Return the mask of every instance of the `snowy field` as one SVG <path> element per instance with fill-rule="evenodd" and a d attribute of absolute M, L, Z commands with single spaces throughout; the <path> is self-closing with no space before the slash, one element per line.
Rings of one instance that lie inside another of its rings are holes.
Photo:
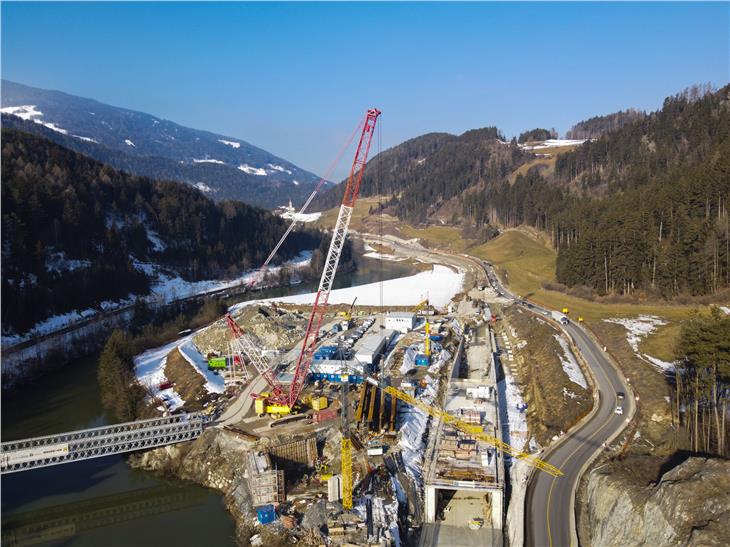
<path fill-rule="evenodd" d="M 637 356 L 642 359 L 649 362 L 663 372 L 673 372 L 675 365 L 671 362 L 667 362 L 640 352 L 639 347 L 640 342 L 659 327 L 668 324 L 664 320 L 656 316 L 646 315 L 641 315 L 635 318 L 616 318 L 604 319 L 605 322 L 621 325 L 627 330 L 627 341 Z"/>
<path fill-rule="evenodd" d="M 288 220 L 292 220 L 298 222 L 308 223 L 317 221 L 321 217 L 322 213 L 321 212 L 309 213 L 301 213 L 289 211 L 286 211 L 282 213 L 281 212 L 280 217 Z"/>
<path fill-rule="evenodd" d="M 567 341 L 563 336 L 557 334 L 553 336 L 558 342 L 563 350 L 563 354 L 560 358 L 563 369 L 571 381 L 579 385 L 585 389 L 587 389 L 587 384 L 579 365 L 576 360 L 571 350 Z"/>
<path fill-rule="evenodd" d="M 572 146 L 579 145 L 585 142 L 585 140 L 554 139 L 549 139 L 542 142 L 531 145 L 519 145 L 521 149 L 528 150 L 535 150 L 553 148 L 565 146 Z"/>
<path fill-rule="evenodd" d="M 207 359 L 199 352 L 197 348 L 191 340 L 187 340 L 177 346 L 180 353 L 185 359 L 200 375 L 204 377 L 206 381 L 205 388 L 208 393 L 223 393 L 225 388 L 224 379 L 220 374 L 216 374 L 212 371 L 208 369 Z M 196 334 L 201 331 L 197 331 Z"/>
<path fill-rule="evenodd" d="M 464 272 L 455 272 L 449 268 L 441 265 L 434 265 L 433 270 L 406 277 L 383 281 L 383 302 L 390 306 L 414 306 L 422 301 L 424 292 L 428 291 L 429 299 L 432 305 L 439 307 L 446 307 L 455 294 L 459 293 L 462 289 L 464 278 Z M 368 284 L 333 290 L 330 295 L 329 303 L 334 304 L 351 303 L 357 296 L 359 305 L 368 305 L 375 306 L 380 305 L 380 281 Z M 242 302 L 231 307 L 230 311 L 235 312 L 249 305 L 272 301 L 294 304 L 312 304 L 316 293 L 304 294 L 253 301 Z"/>
<path fill-rule="evenodd" d="M 159 385 L 168 380 L 164 374 L 164 370 L 166 363 L 168 354 L 176 347 L 192 339 L 192 334 L 182 339 L 174 341 L 163 346 L 148 350 L 134 358 L 134 363 L 135 367 L 134 371 L 138 381 L 148 390 L 151 396 L 160 398 L 165 401 L 167 410 L 173 411 L 185 404 L 182 398 L 173 388 L 160 390 Z"/>
<path fill-rule="evenodd" d="M 225 389 L 223 377 L 215 374 L 207 369 L 207 360 L 199 353 L 192 340 L 199 330 L 184 337 L 159 347 L 148 350 L 134 357 L 134 371 L 137 379 L 149 392 L 153 397 L 157 397 L 165 401 L 166 409 L 171 411 L 183 406 L 185 402 L 179 394 L 172 388 L 160 390 L 159 385 L 167 381 L 164 371 L 167 360 L 167 355 L 173 350 L 178 349 L 181 355 L 206 381 L 204 387 L 208 393 L 222 393 Z"/>

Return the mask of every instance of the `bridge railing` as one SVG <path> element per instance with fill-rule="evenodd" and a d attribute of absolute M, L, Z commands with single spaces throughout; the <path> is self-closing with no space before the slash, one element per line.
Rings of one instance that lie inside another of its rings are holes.
<path fill-rule="evenodd" d="M 200 413 L 189 413 L 123 423 L 70 432 L 7 442 L 0 444 L 0 473 L 4 474 L 110 455 L 152 448 L 195 439 L 202 433 L 206 418 Z"/>

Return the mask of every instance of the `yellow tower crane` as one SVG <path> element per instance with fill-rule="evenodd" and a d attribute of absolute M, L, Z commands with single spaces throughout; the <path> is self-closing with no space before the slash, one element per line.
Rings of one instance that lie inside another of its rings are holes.
<path fill-rule="evenodd" d="M 342 505 L 345 510 L 350 510 L 353 505 L 353 485 L 352 462 L 352 442 L 350 436 L 349 427 L 348 412 L 349 408 L 347 395 L 349 390 L 349 376 L 346 369 L 341 376 L 341 414 L 342 422 L 341 431 L 342 435 L 341 446 L 341 469 L 342 491 Z"/>
<path fill-rule="evenodd" d="M 431 348 L 430 329 L 430 325 L 427 318 L 426 320 L 425 327 L 424 354 L 430 358 L 431 354 Z"/>
<path fill-rule="evenodd" d="M 518 450 L 497 438 L 484 432 L 481 426 L 467 423 L 444 411 L 426 404 L 412 396 L 402 392 L 391 386 L 380 387 L 385 392 L 396 398 L 457 429 L 471 436 L 488 444 L 505 453 L 555 477 L 564 475 L 560 469 L 527 453 Z M 366 381 L 380 388 L 376 379 L 370 377 L 366 377 Z"/>

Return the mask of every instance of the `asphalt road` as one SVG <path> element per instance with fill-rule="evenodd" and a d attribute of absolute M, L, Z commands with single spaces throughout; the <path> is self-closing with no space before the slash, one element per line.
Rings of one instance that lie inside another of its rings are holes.
<path fill-rule="evenodd" d="M 563 470 L 564 476 L 555 478 L 545 473 L 533 472 L 527 488 L 525 524 L 526 528 L 525 544 L 531 546 L 567 546 L 575 544 L 575 494 L 581 473 L 594 457 L 598 455 L 610 441 L 625 428 L 635 409 L 635 402 L 625 378 L 613 367 L 600 347 L 583 329 L 572 322 L 561 327 L 570 335 L 596 380 L 598 395 L 598 408 L 590 418 L 572 430 L 540 458 Z M 502 287 L 493 271 L 488 267 L 489 275 L 505 295 L 521 301 Z M 547 310 L 525 302 L 523 307 L 539 314 Z M 616 406 L 622 406 L 622 414 L 616 414 Z M 618 392 L 625 394 L 623 401 L 618 398 Z"/>

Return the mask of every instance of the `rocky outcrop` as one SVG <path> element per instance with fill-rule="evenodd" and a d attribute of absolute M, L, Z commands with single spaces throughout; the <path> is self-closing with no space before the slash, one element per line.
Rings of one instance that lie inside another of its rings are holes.
<path fill-rule="evenodd" d="M 587 526 L 583 528 L 590 537 L 581 537 L 581 543 L 597 547 L 614 546 L 644 546 L 651 547 L 684 545 L 725 546 L 730 536 L 730 461 L 693 457 L 664 473 L 656 483 L 650 484 L 628 478 L 626 474 L 604 467 L 593 471 L 586 477 L 587 513 Z"/>
<path fill-rule="evenodd" d="M 171 445 L 132 456 L 130 462 L 132 466 L 191 481 L 206 487 L 222 492 L 229 512 L 235 519 L 238 539 L 241 544 L 247 544 L 252 531 L 250 525 L 255 515 L 245 475 L 246 465 L 245 461 L 246 453 L 253 448 L 253 444 L 234 434 L 215 428 L 209 428 L 195 441 Z"/>

